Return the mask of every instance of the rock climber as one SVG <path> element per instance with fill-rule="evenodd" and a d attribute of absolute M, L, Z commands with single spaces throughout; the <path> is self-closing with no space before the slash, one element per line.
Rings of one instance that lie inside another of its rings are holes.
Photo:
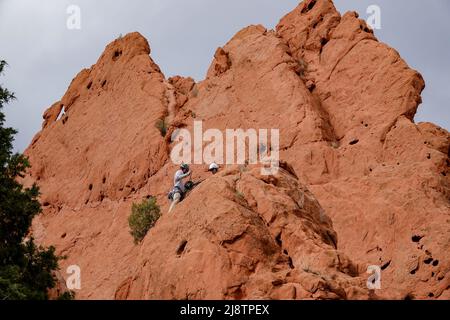
<path fill-rule="evenodd" d="M 175 207 L 183 198 L 185 194 L 186 189 L 185 188 L 185 184 L 184 179 L 191 176 L 192 174 L 188 165 L 183 163 L 180 167 L 180 169 L 175 173 L 174 180 L 174 187 L 172 191 L 171 191 L 169 195 L 169 199 L 172 201 L 168 212 L 170 213 Z"/>
<path fill-rule="evenodd" d="M 210 164 L 208 171 L 212 172 L 213 176 L 214 175 L 218 172 L 219 168 L 219 166 L 214 162 Z"/>

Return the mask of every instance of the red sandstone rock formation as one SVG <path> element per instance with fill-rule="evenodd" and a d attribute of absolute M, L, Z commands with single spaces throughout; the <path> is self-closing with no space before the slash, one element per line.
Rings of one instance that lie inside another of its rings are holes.
<path fill-rule="evenodd" d="M 372 31 L 355 13 L 338 14 L 330 0 L 308 0 L 284 17 L 275 30 L 267 30 L 262 26 L 251 26 L 240 31 L 226 44 L 217 50 L 205 80 L 198 83 L 189 78 L 175 77 L 167 79 L 149 56 L 150 49 L 146 40 L 136 32 L 111 43 L 95 65 L 79 74 L 73 81 L 64 97 L 45 112 L 43 128 L 26 151 L 32 165 L 28 182 L 36 181 L 41 188 L 44 213 L 34 221 L 34 235 L 41 243 L 55 245 L 59 253 L 69 256 L 61 266 L 80 265 L 82 273 L 82 289 L 76 294 L 79 299 L 176 299 L 193 298 L 240 299 L 255 298 L 300 299 L 434 298 L 450 299 L 450 262 L 448 255 L 450 245 L 449 202 L 449 132 L 429 123 L 415 124 L 413 120 L 424 84 L 422 77 L 405 63 L 395 50 L 377 41 Z M 289 162 L 273 177 L 261 176 L 257 167 L 230 167 L 212 178 L 202 166 L 194 166 L 195 179 L 207 179 L 178 206 L 171 216 L 163 215 L 141 244 L 134 246 L 127 223 L 131 205 L 150 195 L 156 195 L 164 213 L 168 206 L 166 198 L 176 166 L 170 161 L 171 133 L 179 127 L 192 128 L 194 120 L 202 120 L 204 128 L 280 128 L 281 159 Z M 371 293 L 365 286 L 368 265 L 382 266 L 382 289 Z M 164 137 L 157 125 L 167 124 L 167 132 Z"/>

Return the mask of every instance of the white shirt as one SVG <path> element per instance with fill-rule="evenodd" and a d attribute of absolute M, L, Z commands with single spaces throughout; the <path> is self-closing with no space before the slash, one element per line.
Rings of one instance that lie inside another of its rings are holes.
<path fill-rule="evenodd" d="M 174 187 L 177 187 L 181 189 L 183 193 L 184 191 L 185 193 L 185 184 L 183 181 L 183 179 L 189 176 L 191 172 L 189 171 L 185 175 L 181 169 L 175 173 L 174 180 Z"/>

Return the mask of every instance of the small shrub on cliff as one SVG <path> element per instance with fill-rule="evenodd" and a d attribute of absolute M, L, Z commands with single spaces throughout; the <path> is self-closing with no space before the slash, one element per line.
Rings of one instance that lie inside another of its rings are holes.
<path fill-rule="evenodd" d="M 132 212 L 128 220 L 130 228 L 130 232 L 133 237 L 136 244 L 143 240 L 149 229 L 152 228 L 160 216 L 160 208 L 157 203 L 156 198 L 152 197 L 145 200 L 139 204 L 133 204 L 132 208 Z"/>
<path fill-rule="evenodd" d="M 72 291 L 67 291 L 65 292 L 58 297 L 57 300 L 74 300 L 75 298 L 75 293 Z"/>
<path fill-rule="evenodd" d="M 238 199 L 244 200 L 245 198 L 244 194 L 241 192 L 237 190 L 235 192 L 237 198 L 240 198 Z"/>
<path fill-rule="evenodd" d="M 163 119 L 158 119 L 155 125 L 155 126 L 160 132 L 162 137 L 165 137 L 167 133 L 167 122 Z"/>
<path fill-rule="evenodd" d="M 298 61 L 298 68 L 297 73 L 300 77 L 304 77 L 305 73 L 306 72 L 308 68 L 308 64 L 307 63 L 303 58 L 299 58 Z"/>

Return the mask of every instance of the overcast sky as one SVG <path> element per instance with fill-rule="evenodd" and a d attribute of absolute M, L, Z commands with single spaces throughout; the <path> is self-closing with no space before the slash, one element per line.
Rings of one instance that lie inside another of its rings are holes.
<path fill-rule="evenodd" d="M 149 41 L 153 58 L 167 77 L 174 75 L 191 76 L 199 81 L 203 79 L 217 47 L 223 45 L 240 29 L 251 24 L 262 24 L 268 28 L 274 28 L 281 17 L 297 6 L 299 0 L 116 0 L 0 0 L 0 59 L 5 59 L 9 64 L 5 76 L 0 77 L 0 83 L 17 94 L 18 100 L 6 107 L 7 124 L 20 130 L 15 143 L 16 150 L 23 151 L 41 126 L 43 111 L 62 97 L 74 76 L 82 69 L 95 63 L 106 45 L 121 34 L 139 30 Z M 450 130 L 450 0 L 444 0 L 335 0 L 335 4 L 342 13 L 349 10 L 356 10 L 364 20 L 369 16 L 366 12 L 368 6 L 375 4 L 381 8 L 381 29 L 375 32 L 378 39 L 397 49 L 410 66 L 420 71 L 426 81 L 427 87 L 423 94 L 423 102 L 415 121 L 430 121 Z M 77 5 L 81 10 L 81 30 L 70 30 L 65 26 L 69 15 L 65 12 L 70 5 Z"/>

